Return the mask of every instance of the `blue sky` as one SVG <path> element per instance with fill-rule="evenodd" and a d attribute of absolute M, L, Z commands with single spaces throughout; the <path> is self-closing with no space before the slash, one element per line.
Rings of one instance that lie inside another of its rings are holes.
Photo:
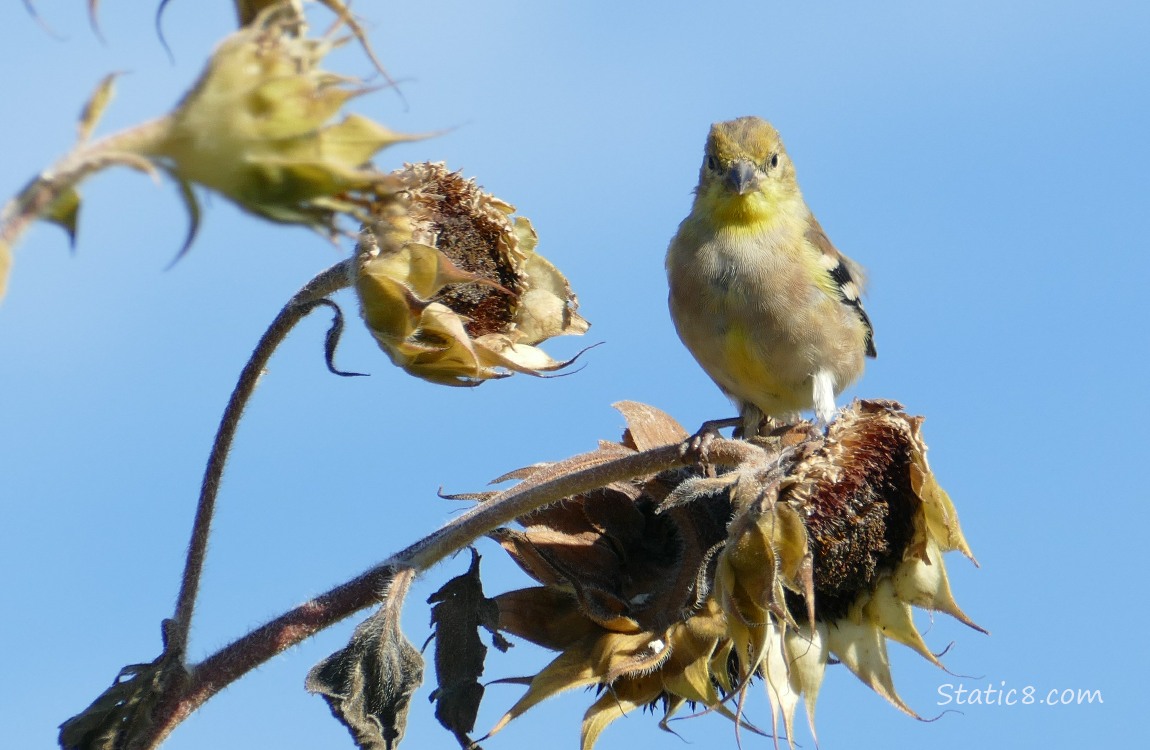
<path fill-rule="evenodd" d="M 571 455 L 618 436 L 623 420 L 608 404 L 627 398 L 660 406 L 690 428 L 732 410 L 677 341 L 666 311 L 663 251 L 688 208 L 708 124 L 748 113 L 770 118 L 785 138 L 806 196 L 835 244 L 868 268 L 878 356 L 853 394 L 896 399 L 923 416 L 932 465 L 956 504 L 981 569 L 954 555 L 948 565 L 957 600 L 991 637 L 939 616 L 926 636 L 954 674 L 939 671 L 904 648 L 891 646 L 897 688 L 923 716 L 938 716 L 943 686 L 1101 690 L 1103 705 L 967 706 L 924 724 L 898 713 L 841 667 L 829 668 L 816 717 L 821 748 L 1067 747 L 1147 733 L 1140 703 L 1148 654 L 1137 624 L 1146 613 L 1147 439 L 1146 211 L 1150 210 L 1149 7 L 1140 2 L 1036 2 L 742 3 L 489 3 L 357 3 L 404 98 L 381 90 L 351 107 L 401 131 L 449 130 L 447 135 L 384 152 L 379 165 L 443 159 L 514 205 L 537 226 L 541 251 L 569 275 L 592 327 L 584 371 L 551 381 L 519 377 L 469 390 L 441 389 L 400 375 L 359 328 L 348 330 L 337 361 L 372 378 L 340 379 L 327 374 L 320 355 L 326 315 L 304 322 L 275 357 L 247 413 L 224 485 L 190 649 L 201 657 L 273 615 L 361 571 L 459 512 L 435 491 L 472 492 L 510 468 Z M 10 747 L 52 747 L 58 723 L 87 705 L 125 664 L 151 660 L 159 651 L 159 621 L 171 612 L 203 462 L 221 409 L 250 347 L 285 300 L 308 278 L 346 254 L 303 230 L 259 225 L 219 199 L 208 200 L 202 234 L 184 261 L 165 271 L 186 230 L 174 189 L 121 170 L 89 182 L 76 254 L 56 228 L 36 227 L 19 249 L 0 319 L 0 589 L 3 593 L 1 710 Z M 6 114 L 0 123 L 0 194 L 7 197 L 71 146 L 77 110 L 105 72 L 126 70 L 100 131 L 107 133 L 168 111 L 233 21 L 230 3 L 176 0 L 163 20 L 176 62 L 171 64 L 152 30 L 152 4 L 105 3 L 102 45 L 89 30 L 81 3 L 38 3 L 60 40 L 45 34 L 14 1 L 0 8 Z M 351 747 L 322 701 L 301 689 L 307 668 L 347 641 L 353 619 L 277 659 L 227 690 L 177 730 L 166 747 Z M 591 696 L 573 692 L 531 711 L 486 747 L 577 746 L 579 719 Z M 606 730 L 599 747 L 680 747 L 649 715 L 633 715 Z M 415 586 L 404 619 L 411 640 L 427 636 L 426 596 L 467 566 L 464 557 L 443 564 Z M 452 747 L 432 717 L 425 686 L 416 697 L 405 747 Z M 730 723 L 712 715 L 676 725 L 693 745 L 735 746 Z M 488 663 L 486 678 L 525 674 L 543 665 L 546 654 L 522 645 Z M 482 548 L 489 592 L 527 585 L 490 543 Z M 491 687 L 478 726 L 488 726 L 518 697 L 518 687 Z M 341 72 L 369 75 L 370 66 L 351 49 L 332 60 Z M 572 338 L 548 346 L 555 356 L 570 356 L 586 343 Z M 750 711 L 765 722 L 766 697 L 758 693 Z"/>

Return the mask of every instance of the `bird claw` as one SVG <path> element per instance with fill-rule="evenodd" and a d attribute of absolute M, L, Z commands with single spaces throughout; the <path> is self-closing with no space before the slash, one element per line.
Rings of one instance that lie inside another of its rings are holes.
<path fill-rule="evenodd" d="M 718 430 L 727 427 L 737 426 L 740 422 L 740 418 L 726 418 L 728 419 L 708 420 L 702 424 L 696 433 L 682 443 L 680 447 L 681 456 L 692 463 L 702 464 L 706 468 L 709 475 L 713 474 L 713 468 L 709 462 L 709 451 L 715 440 L 722 437 Z"/>

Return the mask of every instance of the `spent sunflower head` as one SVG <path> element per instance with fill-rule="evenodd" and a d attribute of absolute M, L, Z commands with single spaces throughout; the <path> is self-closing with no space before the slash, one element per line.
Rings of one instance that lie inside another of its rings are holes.
<path fill-rule="evenodd" d="M 535 345 L 552 336 L 584 333 L 590 325 L 576 312 L 577 300 L 564 276 L 535 250 L 537 235 L 526 217 L 512 217 L 513 208 L 438 162 L 408 165 L 392 174 L 398 191 L 379 200 L 372 208 L 372 218 L 361 234 L 355 261 L 355 285 L 365 323 L 393 362 L 411 374 L 436 383 L 466 386 L 518 372 L 533 374 L 559 369 L 569 363 L 554 360 Z"/>
<path fill-rule="evenodd" d="M 561 654 L 532 678 L 529 689 L 496 726 L 495 731 L 543 699 L 573 687 L 594 687 L 603 692 L 583 717 L 582 746 L 588 750 L 606 725 L 635 708 L 662 705 L 665 723 L 684 704 L 701 704 L 744 725 L 742 700 L 753 679 L 762 679 L 772 708 L 771 728 L 791 738 L 795 708 L 803 701 L 810 723 L 827 663 L 836 659 L 896 707 L 915 716 L 894 690 L 886 647 L 888 638 L 904 644 L 941 667 L 912 620 L 913 607 L 942 611 L 979 630 L 955 604 L 941 554 L 955 549 L 972 559 L 952 503 L 930 472 L 920 431 L 921 419 L 907 415 L 893 402 L 855 402 L 822 435 L 801 425 L 761 438 L 762 458 L 713 477 L 698 470 L 680 470 L 579 495 L 521 518 L 522 530 L 501 529 L 494 536 L 539 586 L 497 596 L 501 628 Z M 652 418 L 661 423 L 655 443 L 677 442 L 687 434 L 669 418 L 643 406 L 643 425 L 637 425 L 635 404 L 628 407 L 627 449 L 651 448 Z M 516 477 L 531 482 L 530 471 Z"/>

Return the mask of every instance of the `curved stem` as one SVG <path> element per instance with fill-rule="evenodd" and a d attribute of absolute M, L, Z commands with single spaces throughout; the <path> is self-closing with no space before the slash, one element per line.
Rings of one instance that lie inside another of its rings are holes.
<path fill-rule="evenodd" d="M 78 149 L 67 155 L 56 164 L 33 179 L 0 209 L 0 297 L 4 290 L 7 269 L 11 262 L 11 253 L 23 235 L 34 222 L 42 218 L 61 197 L 88 176 L 109 166 L 118 165 L 128 166 L 146 172 L 155 172 L 154 165 L 140 154 L 148 153 L 151 146 L 166 134 L 169 123 L 168 118 L 159 118 L 111 135 Z"/>
<path fill-rule="evenodd" d="M 399 571 L 422 571 L 488 533 L 526 513 L 559 500 L 618 481 L 626 481 L 694 462 L 698 458 L 676 443 L 638 453 L 596 452 L 577 456 L 541 471 L 542 477 L 535 476 L 450 521 L 444 527 L 386 559 L 377 566 L 291 610 L 243 636 L 191 668 L 179 702 L 157 718 L 147 748 L 155 747 L 183 720 L 229 684 L 280 653 L 358 611 L 378 602 L 380 594 Z M 725 466 L 765 459 L 764 451 L 742 441 L 716 439 L 708 450 L 708 462 Z"/>
<path fill-rule="evenodd" d="M 260 339 L 243 369 L 222 416 L 204 473 L 179 593 L 172 621 L 166 631 L 165 651 L 182 659 L 185 654 L 192 617 L 221 479 L 236 431 L 244 410 L 270 357 L 292 328 L 315 307 L 311 303 L 345 287 L 350 283 L 346 264 L 345 260 L 330 267 L 311 280 L 284 306 Z"/>

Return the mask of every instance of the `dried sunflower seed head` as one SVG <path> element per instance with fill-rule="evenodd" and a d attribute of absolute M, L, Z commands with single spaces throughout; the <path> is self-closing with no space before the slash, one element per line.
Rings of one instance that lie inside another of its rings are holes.
<path fill-rule="evenodd" d="M 930 472 L 920 431 L 921 418 L 907 416 L 895 402 L 857 402 L 844 411 L 825 434 L 799 427 L 757 442 L 764 454 L 713 478 L 683 470 L 584 493 L 520 518 L 524 530 L 502 530 L 494 535 L 516 562 L 542 585 L 498 596 L 501 628 L 561 653 L 532 679 L 529 689 L 496 726 L 497 730 L 541 700 L 576 686 L 609 688 L 588 710 L 583 721 L 583 749 L 589 750 L 604 727 L 633 708 L 662 704 L 666 718 L 685 704 L 702 703 L 732 720 L 740 720 L 728 698 L 741 702 L 752 679 L 762 678 L 772 707 L 772 730 L 792 736 L 794 711 L 803 702 L 811 722 L 826 666 L 834 657 L 897 708 L 914 715 L 894 690 L 886 647 L 887 639 L 901 642 L 940 667 L 912 620 L 913 607 L 942 611 L 979 630 L 953 601 L 941 553 L 955 549 L 970 557 L 953 505 Z M 653 408 L 628 403 L 629 435 L 649 435 L 654 420 L 661 434 L 686 435 L 682 428 Z M 531 472 L 514 475 L 530 483 Z"/>
<path fill-rule="evenodd" d="M 415 376 L 447 385 L 472 385 L 518 372 L 537 374 L 558 369 L 569 363 L 553 360 L 535 345 L 552 336 L 584 333 L 590 325 L 576 312 L 578 302 L 563 274 L 534 250 L 538 239 L 527 218 L 512 216 L 514 208 L 437 162 L 408 165 L 391 175 L 400 189 L 375 204 L 372 220 L 363 230 L 357 250 L 355 284 L 365 323 L 393 362 Z"/>

